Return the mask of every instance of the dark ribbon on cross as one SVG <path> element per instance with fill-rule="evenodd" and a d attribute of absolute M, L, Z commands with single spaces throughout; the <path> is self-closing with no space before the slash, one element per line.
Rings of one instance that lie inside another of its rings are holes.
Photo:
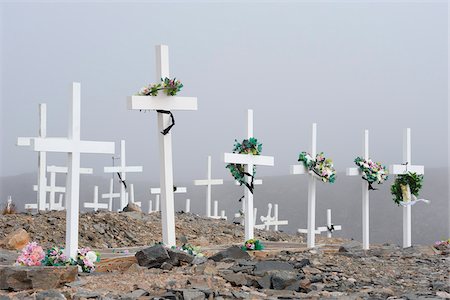
<path fill-rule="evenodd" d="M 242 174 L 250 177 L 251 179 L 250 185 L 247 181 L 244 181 L 243 183 L 249 190 L 253 195 L 254 187 L 254 176 L 251 174 L 247 172 L 242 172 Z"/>
<path fill-rule="evenodd" d="M 176 192 L 177 191 L 177 187 L 175 186 L 173 186 L 173 192 Z"/>
<path fill-rule="evenodd" d="M 242 202 L 242 199 L 244 199 L 245 195 L 241 196 L 238 200 L 238 202 Z"/>
<path fill-rule="evenodd" d="M 117 172 L 117 174 L 121 183 L 124 185 L 125 189 L 127 189 L 127 186 L 125 180 L 122 180 L 122 178 L 119 172 Z"/>
<path fill-rule="evenodd" d="M 170 125 L 161 132 L 163 135 L 167 135 L 170 131 L 171 129 L 175 124 L 174 116 L 173 115 L 171 111 L 163 110 L 155 110 L 159 113 L 165 114 L 169 114 L 171 118 L 171 125 Z"/>
<path fill-rule="evenodd" d="M 327 225 L 327 229 L 330 233 L 331 232 L 335 231 L 334 224 L 330 224 L 332 225 L 328 227 Z"/>
<path fill-rule="evenodd" d="M 371 190 L 378 190 L 378 189 L 373 187 L 372 184 L 373 183 L 368 182 L 368 188 L 369 192 Z"/>

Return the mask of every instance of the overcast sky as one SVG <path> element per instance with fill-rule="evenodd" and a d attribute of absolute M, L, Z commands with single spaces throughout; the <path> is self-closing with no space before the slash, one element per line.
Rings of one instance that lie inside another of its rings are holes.
<path fill-rule="evenodd" d="M 143 165 L 145 174 L 134 178 L 157 181 L 159 164 L 156 114 L 126 110 L 126 97 L 138 91 L 141 86 L 155 81 L 154 45 L 162 43 L 169 45 L 171 75 L 180 79 L 184 85 L 181 95 L 198 97 L 198 112 L 175 112 L 176 123 L 173 132 L 174 181 L 200 179 L 206 175 L 206 156 L 213 155 L 213 177 L 231 179 L 222 162 L 223 152 L 231 152 L 235 138 L 242 140 L 246 132 L 246 109 L 254 108 L 255 135 L 263 144 L 263 154 L 275 156 L 275 167 L 260 167 L 258 176 L 289 174 L 289 165 L 296 163 L 299 152 L 309 149 L 312 122 L 318 122 L 318 150 L 333 158 L 338 171 L 353 165 L 353 158 L 360 154 L 364 128 L 370 129 L 371 157 L 386 164 L 402 162 L 402 131 L 411 126 L 413 143 L 412 162 L 429 168 L 447 165 L 448 149 L 447 4 L 443 1 L 436 2 L 330 3 L 287 2 L 281 3 L 205 3 L 196 1 L 184 3 L 40 3 L 36 4 L 11 2 L 1 4 L 1 145 L 0 176 L 9 176 L 36 171 L 37 155 L 28 149 L 15 146 L 17 136 L 35 136 L 38 132 L 38 103 L 47 102 L 48 136 L 66 136 L 72 81 L 80 81 L 82 90 L 82 139 L 115 141 L 118 153 L 121 138 L 127 140 L 127 161 L 129 165 Z M 112 163 L 109 155 L 83 155 L 82 166 L 95 168 L 95 174 L 102 175 L 103 167 Z M 66 155 L 49 154 L 48 164 L 66 165 Z"/>

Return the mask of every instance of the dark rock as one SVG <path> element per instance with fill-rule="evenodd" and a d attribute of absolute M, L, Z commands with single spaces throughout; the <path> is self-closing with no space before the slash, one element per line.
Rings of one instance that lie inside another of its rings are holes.
<path fill-rule="evenodd" d="M 301 260 L 295 264 L 295 268 L 302 268 L 306 266 L 311 264 L 310 260 L 306 258 L 305 258 Z"/>
<path fill-rule="evenodd" d="M 136 299 L 140 297 L 146 296 L 150 295 L 148 294 L 150 293 L 145 290 L 141 289 L 137 289 L 132 292 L 121 296 L 121 299 Z"/>
<path fill-rule="evenodd" d="M 162 244 L 158 244 L 151 247 L 142 250 L 137 252 L 135 256 L 140 266 L 144 266 L 150 268 L 160 267 L 165 262 L 170 260 L 169 254 L 166 248 Z"/>
<path fill-rule="evenodd" d="M 88 290 L 80 290 L 73 296 L 73 300 L 90 299 L 100 299 L 100 297 L 101 297 L 99 293 Z"/>
<path fill-rule="evenodd" d="M 159 298 L 154 298 L 156 299 L 173 300 L 181 300 L 182 298 L 176 294 L 172 292 L 168 292 L 164 294 Z"/>
<path fill-rule="evenodd" d="M 323 276 L 318 274 L 319 275 L 313 275 L 310 279 L 311 283 L 314 283 L 323 282 Z"/>
<path fill-rule="evenodd" d="M 198 265 L 206 263 L 207 260 L 209 260 L 205 257 L 203 257 L 195 256 L 192 262 L 190 263 L 193 265 Z"/>
<path fill-rule="evenodd" d="M 209 258 L 217 262 L 218 261 L 224 260 L 226 258 L 235 260 L 240 259 L 250 259 L 250 255 L 245 251 L 243 250 L 238 246 L 232 246 L 224 250 L 217 253 L 211 257 Z"/>
<path fill-rule="evenodd" d="M 182 294 L 183 296 L 183 300 L 203 300 L 205 299 L 205 295 L 203 292 L 193 289 L 185 289 Z"/>
<path fill-rule="evenodd" d="M 167 249 L 167 251 L 171 260 L 172 265 L 179 265 L 180 262 L 190 263 L 194 260 L 194 256 L 182 251 L 178 250 L 171 249 Z"/>
<path fill-rule="evenodd" d="M 270 271 L 275 271 L 273 270 L 279 271 L 284 270 L 289 271 L 293 271 L 293 267 L 290 263 L 286 262 L 278 261 L 261 261 L 255 264 L 254 274 L 258 276 L 261 276 Z"/>
<path fill-rule="evenodd" d="M 3 265 L 13 265 L 16 260 L 18 256 L 17 252 L 15 251 L 0 249 L 0 263 Z"/>
<path fill-rule="evenodd" d="M 161 267 L 160 268 L 164 270 L 168 270 L 168 271 L 172 270 L 173 266 L 174 267 L 171 263 L 165 262 L 161 265 Z"/>
<path fill-rule="evenodd" d="M 271 277 L 273 277 L 269 274 L 266 274 L 266 275 L 258 279 L 257 278 L 257 282 L 262 289 L 270 289 L 272 288 L 271 281 Z"/>
<path fill-rule="evenodd" d="M 35 267 L 13 266 L 0 266 L 0 289 L 18 291 L 32 289 L 37 289 L 48 290 L 57 288 L 64 285 L 66 283 L 76 281 L 78 272 L 77 266 L 57 267 Z"/>
<path fill-rule="evenodd" d="M 241 273 L 226 273 L 221 275 L 222 277 L 223 278 L 229 282 L 234 286 L 240 286 L 247 285 L 247 279 L 245 275 Z"/>
<path fill-rule="evenodd" d="M 448 293 L 450 293 L 450 284 L 439 281 L 436 281 L 431 284 L 432 289 L 436 291 L 444 291 Z"/>
<path fill-rule="evenodd" d="M 45 290 L 47 291 L 42 291 L 36 294 L 36 300 L 54 300 L 52 299 L 61 300 L 65 300 L 66 298 L 63 294 L 58 291 L 54 290 Z"/>
<path fill-rule="evenodd" d="M 293 287 L 290 289 L 298 290 L 299 288 L 299 281 L 297 278 L 297 273 L 295 272 L 282 270 L 280 271 L 276 271 L 272 273 L 272 288 L 276 290 L 283 290 L 290 286 L 291 287 Z"/>

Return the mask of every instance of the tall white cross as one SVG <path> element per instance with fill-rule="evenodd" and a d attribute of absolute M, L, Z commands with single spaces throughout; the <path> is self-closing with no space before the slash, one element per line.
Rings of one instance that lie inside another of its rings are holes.
<path fill-rule="evenodd" d="M 255 165 L 268 166 L 274 166 L 274 157 L 270 156 L 255 155 L 231 153 L 224 153 L 224 162 L 227 163 L 239 164 L 243 164 L 246 166 L 244 168 L 246 173 L 253 174 L 253 168 Z M 245 240 L 254 239 L 254 223 L 253 210 L 254 206 L 253 201 L 253 193 L 246 187 L 245 192 L 244 199 L 246 207 L 244 216 L 245 218 Z M 253 110 L 249 109 L 247 115 L 248 116 L 247 123 L 247 138 L 251 138 L 254 137 L 253 128 Z M 246 181 L 250 186 L 252 179 L 251 177 L 246 175 L 245 178 Z"/>
<path fill-rule="evenodd" d="M 46 206 L 46 190 L 45 188 L 47 184 L 46 171 L 46 152 L 41 150 L 38 154 L 38 173 L 37 206 L 38 210 L 46 210 L 48 206 Z M 39 133 L 38 138 L 46 138 L 46 119 L 47 111 L 45 102 L 39 105 L 39 112 L 40 120 Z M 26 137 L 17 137 L 17 146 L 30 146 L 32 138 Z M 32 206 L 30 204 L 30 209 Z"/>
<path fill-rule="evenodd" d="M 207 186 L 206 197 L 206 215 L 207 217 L 211 217 L 211 189 L 212 185 L 222 185 L 223 183 L 223 179 L 212 179 L 211 164 L 211 156 L 208 156 L 207 178 L 208 179 L 200 180 L 194 180 L 194 185 L 199 186 Z"/>
<path fill-rule="evenodd" d="M 303 164 L 299 164 L 291 166 L 291 174 L 308 174 L 308 209 L 307 232 L 307 248 L 315 248 L 315 234 L 317 233 L 315 229 L 315 219 L 316 197 L 316 178 L 313 172 L 308 170 Z M 312 138 L 310 148 L 310 154 L 313 159 L 317 158 L 316 157 L 317 151 L 317 124 L 313 122 L 312 127 Z"/>
<path fill-rule="evenodd" d="M 363 249 L 368 250 L 370 241 L 369 237 L 370 233 L 369 228 L 369 215 L 370 217 L 369 210 L 370 205 L 369 202 L 369 184 L 366 180 L 362 180 L 362 241 Z M 369 131 L 365 129 L 364 133 L 363 146 L 362 152 L 363 150 L 363 158 L 367 161 L 369 158 Z M 363 176 L 362 172 L 359 167 L 353 167 L 351 168 L 347 168 L 346 173 L 347 176 Z"/>
<path fill-rule="evenodd" d="M 93 211 L 98 211 L 98 209 L 108 209 L 108 204 L 106 203 L 99 203 L 98 194 L 98 186 L 95 186 L 94 189 L 94 194 L 93 201 L 92 203 L 86 202 L 84 204 L 84 208 L 92 208 L 95 210 Z"/>
<path fill-rule="evenodd" d="M 162 201 L 162 231 L 163 243 L 168 246 L 175 246 L 176 242 L 175 233 L 175 217 L 173 187 L 173 171 L 172 148 L 172 136 L 170 131 L 164 135 L 161 133 L 166 128 L 171 125 L 171 119 L 169 115 L 164 113 L 157 113 L 159 142 L 160 147 L 159 151 L 160 159 L 160 184 L 162 191 L 161 195 Z M 168 96 L 161 92 L 156 96 L 132 96 L 128 98 L 128 108 L 134 110 L 163 110 L 167 111 L 182 110 L 197 110 L 197 98 L 191 97 Z M 170 78 L 169 67 L 169 53 L 168 46 L 164 45 L 156 45 L 156 79 L 166 78 Z"/>
<path fill-rule="evenodd" d="M 118 198 L 120 199 L 120 193 L 114 193 L 114 180 L 112 177 L 110 180 L 109 193 L 106 193 L 101 195 L 102 199 L 108 199 L 108 207 L 109 211 L 112 211 L 113 209 L 113 199 Z"/>
<path fill-rule="evenodd" d="M 80 83 L 73 83 L 72 90 L 72 106 L 70 111 L 68 137 L 66 138 L 33 138 L 31 142 L 32 149 L 35 151 L 60 152 L 68 154 L 68 172 L 66 186 L 66 238 L 65 253 L 68 257 L 75 258 L 77 253 L 78 243 L 79 209 L 80 159 L 81 153 L 110 154 L 114 154 L 114 142 L 84 141 L 80 140 L 80 116 L 81 104 L 80 106 L 81 96 Z"/>
<path fill-rule="evenodd" d="M 104 167 L 104 173 L 116 173 L 120 174 L 120 178 L 121 182 L 120 187 L 121 211 L 128 203 L 126 193 L 125 180 L 126 182 L 126 174 L 132 172 L 143 172 L 143 166 L 126 166 L 126 145 L 125 140 L 121 140 L 120 166 Z"/>
<path fill-rule="evenodd" d="M 404 164 L 391 165 L 389 169 L 390 174 L 406 174 L 409 172 L 415 173 L 419 175 L 424 175 L 424 165 L 412 165 L 411 152 L 411 128 L 406 128 L 403 135 L 403 158 Z M 411 247 L 411 205 L 403 206 L 403 248 Z M 412 200 L 410 190 L 408 185 L 408 199 L 404 199 L 404 203 Z"/>
<path fill-rule="evenodd" d="M 134 184 L 130 184 L 129 193 L 128 191 L 126 195 L 127 203 L 131 203 L 135 204 L 140 207 L 141 207 L 142 202 L 135 202 L 135 201 Z"/>

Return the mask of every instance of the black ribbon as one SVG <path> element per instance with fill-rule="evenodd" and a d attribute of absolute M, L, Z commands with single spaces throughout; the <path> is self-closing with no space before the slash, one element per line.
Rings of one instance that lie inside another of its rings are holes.
<path fill-rule="evenodd" d="M 368 182 L 368 188 L 369 192 L 371 190 L 378 190 L 378 189 L 373 187 L 372 184 L 373 183 Z M 363 179 L 367 181 L 364 177 Z"/>
<path fill-rule="evenodd" d="M 251 179 L 250 185 L 247 181 L 244 181 L 243 183 L 249 190 L 253 195 L 254 185 L 254 176 L 251 174 L 247 172 L 242 172 L 242 174 L 250 177 Z"/>
<path fill-rule="evenodd" d="M 165 114 L 169 114 L 171 118 L 171 125 L 170 125 L 161 132 L 163 135 L 167 135 L 170 131 L 171 129 L 175 124 L 174 116 L 173 115 L 171 111 L 163 110 L 155 110 L 159 113 Z"/>
<path fill-rule="evenodd" d="M 334 224 L 330 224 L 332 225 L 329 227 L 327 225 L 327 229 L 330 233 L 334 231 L 335 231 Z"/>
<path fill-rule="evenodd" d="M 244 199 L 245 195 L 244 195 L 240 197 L 238 201 L 238 202 L 242 202 L 242 199 Z"/>
<path fill-rule="evenodd" d="M 124 186 L 126 190 L 127 188 L 127 186 L 125 180 L 122 180 L 122 178 L 119 172 L 117 172 L 117 174 L 119 178 L 119 179 Z"/>
<path fill-rule="evenodd" d="M 177 191 L 177 187 L 175 186 L 173 186 L 173 192 L 176 192 Z"/>

